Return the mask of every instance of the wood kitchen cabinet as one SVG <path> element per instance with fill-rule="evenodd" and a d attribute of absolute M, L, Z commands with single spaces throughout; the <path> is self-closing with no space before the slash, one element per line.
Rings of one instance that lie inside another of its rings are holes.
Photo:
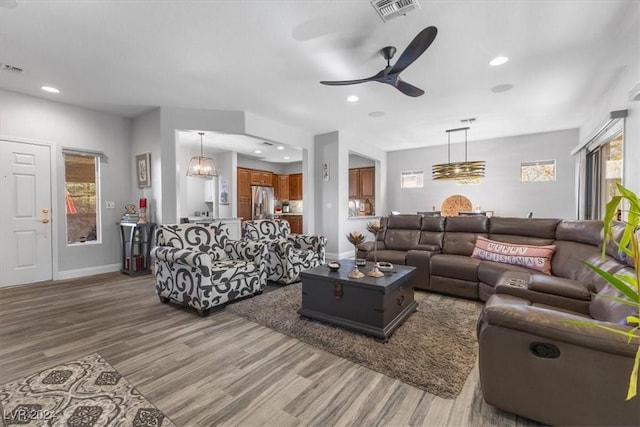
<path fill-rule="evenodd" d="M 237 204 L 237 215 L 245 220 L 251 220 L 251 170 L 242 168 L 237 168 Z"/>
<path fill-rule="evenodd" d="M 282 217 L 282 218 L 288 221 L 290 225 L 291 229 L 291 233 L 298 234 L 302 234 L 303 223 L 303 219 L 302 215 L 286 215 Z"/>
<path fill-rule="evenodd" d="M 265 171 L 261 172 L 261 178 L 262 186 L 266 186 L 271 187 L 273 186 L 273 173 L 271 172 L 263 172 Z"/>
<path fill-rule="evenodd" d="M 371 199 L 375 198 L 375 167 L 368 167 L 366 168 L 359 168 L 349 169 L 349 199 Z"/>
<path fill-rule="evenodd" d="M 360 194 L 360 169 L 349 169 L 349 199 L 358 199 Z"/>
<path fill-rule="evenodd" d="M 375 198 L 375 167 L 369 167 L 367 168 L 361 168 L 359 177 L 360 181 L 360 198 L 365 199 L 370 199 Z"/>
<path fill-rule="evenodd" d="M 290 186 L 289 175 L 275 175 L 274 178 L 274 182 L 277 182 L 277 185 L 275 185 L 276 191 L 276 199 L 281 200 L 288 201 L 290 198 Z"/>
<path fill-rule="evenodd" d="M 302 173 L 296 174 L 289 174 L 289 200 L 303 200 L 302 177 Z"/>
<path fill-rule="evenodd" d="M 272 172 L 257 170 L 247 169 L 250 174 L 250 185 L 261 186 L 269 186 L 269 187 L 273 186 L 272 178 L 273 174 Z"/>

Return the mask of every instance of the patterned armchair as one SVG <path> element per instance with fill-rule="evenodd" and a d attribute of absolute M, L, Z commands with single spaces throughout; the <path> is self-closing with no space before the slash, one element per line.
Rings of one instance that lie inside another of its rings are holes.
<path fill-rule="evenodd" d="M 156 234 L 156 246 L 150 252 L 155 264 L 156 290 L 162 303 L 173 301 L 195 308 L 202 317 L 208 315 L 211 308 L 241 297 L 261 293 L 266 286 L 267 274 L 267 245 L 257 242 L 229 240 L 229 226 L 222 222 L 214 222 L 206 225 L 198 224 L 160 225 Z"/>
<path fill-rule="evenodd" d="M 246 240 L 265 242 L 269 244 L 267 256 L 268 272 L 267 279 L 284 284 L 289 284 L 299 280 L 300 272 L 325 263 L 325 256 L 326 236 L 314 236 L 299 234 L 292 234 L 289 223 L 285 220 L 267 220 L 244 221 L 243 226 L 243 235 Z"/>

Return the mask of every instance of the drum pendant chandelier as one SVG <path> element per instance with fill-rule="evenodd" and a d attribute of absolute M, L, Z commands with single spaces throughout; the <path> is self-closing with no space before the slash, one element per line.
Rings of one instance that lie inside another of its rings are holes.
<path fill-rule="evenodd" d="M 467 161 L 467 132 L 469 127 L 458 128 L 446 130 L 448 137 L 448 162 L 443 164 L 437 164 L 432 166 L 432 174 L 433 180 L 442 181 L 456 181 L 461 184 L 478 183 L 485 175 L 485 161 Z M 465 161 L 452 163 L 450 154 L 451 134 L 453 132 L 464 131 L 465 133 Z"/>
<path fill-rule="evenodd" d="M 197 132 L 200 136 L 201 144 L 201 151 L 200 156 L 196 156 L 192 157 L 187 170 L 187 176 L 203 177 L 204 178 L 214 177 L 218 176 L 217 169 L 212 158 L 205 157 L 203 153 L 203 138 L 204 132 Z"/>

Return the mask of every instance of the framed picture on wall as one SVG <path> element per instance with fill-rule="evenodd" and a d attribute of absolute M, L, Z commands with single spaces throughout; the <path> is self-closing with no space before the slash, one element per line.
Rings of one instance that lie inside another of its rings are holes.
<path fill-rule="evenodd" d="M 144 153 L 136 156 L 136 172 L 138 187 L 151 187 L 151 180 L 150 157 L 150 153 Z"/>

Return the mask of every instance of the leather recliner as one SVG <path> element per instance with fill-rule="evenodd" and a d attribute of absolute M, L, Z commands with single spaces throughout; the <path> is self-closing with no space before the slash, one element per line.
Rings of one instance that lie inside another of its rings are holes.
<path fill-rule="evenodd" d="M 634 359 L 640 340 L 628 344 L 626 337 L 593 326 L 599 325 L 628 332 L 632 327 L 625 324 L 625 317 L 634 313 L 633 307 L 601 297 L 607 295 L 620 297 L 616 289 L 607 284 L 593 299 L 587 285 L 581 290 L 551 281 L 547 283 L 528 284 L 537 290 L 500 284 L 496 288 L 496 293 L 489 298 L 484 307 L 478 322 L 479 370 L 483 397 L 487 403 L 501 409 L 551 425 L 640 425 L 640 404 L 637 398 L 629 401 L 625 400 Z M 567 321 L 583 321 L 592 326 L 570 325 Z M 547 298 L 555 294 L 558 298 Z"/>

